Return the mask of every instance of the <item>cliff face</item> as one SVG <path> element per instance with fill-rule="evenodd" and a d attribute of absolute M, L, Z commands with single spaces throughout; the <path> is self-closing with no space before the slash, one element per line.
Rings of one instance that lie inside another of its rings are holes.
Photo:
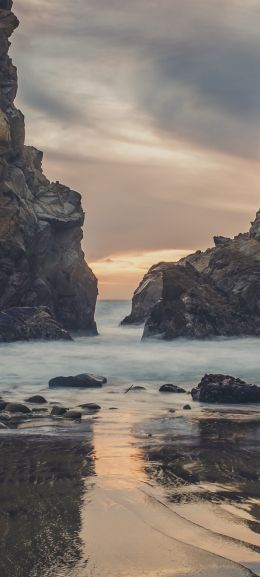
<path fill-rule="evenodd" d="M 47 306 L 59 322 L 68 329 L 80 329 L 96 334 L 94 316 L 97 293 L 97 282 L 95 276 L 85 262 L 81 244 L 84 215 L 81 204 L 81 195 L 58 182 L 52 184 L 44 175 L 41 168 L 42 153 L 34 148 L 24 145 L 25 129 L 23 115 L 14 105 L 17 89 L 17 73 L 8 54 L 10 36 L 19 23 L 17 19 L 11 11 L 12 0 L 0 0 L 0 310 L 16 307 L 28 307 Z"/>
<path fill-rule="evenodd" d="M 162 263 L 150 269 L 134 294 L 131 314 L 122 323 L 141 322 L 145 321 L 144 337 L 157 336 L 167 339 L 179 337 L 202 338 L 213 336 L 260 335 L 260 210 L 257 215 L 248 233 L 240 234 L 233 239 L 221 237 L 215 237 L 215 247 L 209 249 L 204 252 L 199 251 L 182 259 L 177 263 Z"/>

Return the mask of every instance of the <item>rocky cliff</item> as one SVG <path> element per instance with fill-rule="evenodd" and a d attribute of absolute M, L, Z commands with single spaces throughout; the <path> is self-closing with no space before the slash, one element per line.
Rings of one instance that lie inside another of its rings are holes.
<path fill-rule="evenodd" d="M 94 315 L 97 293 L 97 282 L 95 276 L 85 262 L 81 244 L 84 215 L 81 204 L 81 195 L 58 182 L 52 184 L 42 173 L 42 153 L 34 148 L 24 145 L 25 131 L 23 115 L 14 105 L 17 89 L 17 71 L 8 55 L 9 45 L 9 38 L 19 23 L 12 11 L 12 0 L 0 0 L 0 310 L 16 307 L 28 307 L 47 306 L 57 320 L 67 329 L 80 330 L 96 333 Z"/>
<path fill-rule="evenodd" d="M 255 219 L 248 233 L 240 234 L 233 239 L 222 237 L 214 237 L 215 246 L 203 252 L 199 251 L 182 259 L 177 263 L 162 263 L 150 269 L 137 289 L 134 294 L 131 314 L 123 320 L 123 324 L 145 322 L 144 337 L 157 336 L 167 339 L 172 339 L 177 337 L 200 338 L 215 336 L 254 335 L 260 335 L 260 210 Z"/>

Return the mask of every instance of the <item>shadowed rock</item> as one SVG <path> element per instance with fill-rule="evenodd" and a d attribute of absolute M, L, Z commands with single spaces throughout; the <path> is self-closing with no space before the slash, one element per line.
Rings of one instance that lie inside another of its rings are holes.
<path fill-rule="evenodd" d="M 25 400 L 25 402 L 34 404 L 46 404 L 47 402 L 45 398 L 43 396 L 39 395 L 35 395 Z"/>
<path fill-rule="evenodd" d="M 185 393 L 186 391 L 182 388 L 176 385 L 170 384 L 165 384 L 160 387 L 159 392 L 166 393 Z"/>
<path fill-rule="evenodd" d="M 55 377 L 49 381 L 49 387 L 52 388 L 100 388 L 103 384 L 107 382 L 106 378 L 85 373 L 86 374 L 81 374 L 74 376 L 62 377 L 64 376 Z"/>
<path fill-rule="evenodd" d="M 72 340 L 70 335 L 53 317 L 50 311 L 47 307 L 14 307 L 0 312 L 0 342 L 10 342 L 24 340 L 35 340 L 39 339 L 50 340 Z"/>
<path fill-rule="evenodd" d="M 95 276 L 86 263 L 81 246 L 83 222 L 85 217 L 82 207 L 80 194 L 57 182 L 51 183 L 42 172 L 42 152 L 24 145 L 25 128 L 23 115 L 14 105 L 17 89 L 17 72 L 8 54 L 10 44 L 9 38 L 19 23 L 17 19 L 11 11 L 12 2 L 8 0 L 0 0 L 0 199 L 0 311 L 15 307 L 48 307 L 55 320 L 67 329 L 82 330 L 90 334 L 97 334 L 94 315 L 97 293 L 97 282 Z M 51 335 L 42 333 L 42 338 L 57 338 Z"/>
<path fill-rule="evenodd" d="M 6 411 L 12 413 L 22 413 L 27 414 L 31 413 L 31 410 L 25 405 L 21 403 L 8 403 L 5 408 Z"/>
<path fill-rule="evenodd" d="M 233 239 L 219 236 L 214 237 L 215 247 L 208 249 L 204 252 L 198 251 L 182 259 L 177 263 L 160 263 L 152 267 L 145 276 L 133 296 L 131 313 L 122 323 L 127 324 L 145 322 L 144 337 L 159 337 L 165 339 L 172 339 L 180 337 L 193 338 L 204 338 L 216 336 L 260 335 L 260 211 L 258 211 L 248 233 L 240 234 Z"/>
<path fill-rule="evenodd" d="M 214 374 L 206 374 L 202 379 L 198 386 L 191 391 L 193 400 L 208 403 L 233 403 L 237 404 L 242 403 L 256 403 L 260 402 L 260 387 L 255 385 L 249 384 L 242 380 L 228 375 Z"/>

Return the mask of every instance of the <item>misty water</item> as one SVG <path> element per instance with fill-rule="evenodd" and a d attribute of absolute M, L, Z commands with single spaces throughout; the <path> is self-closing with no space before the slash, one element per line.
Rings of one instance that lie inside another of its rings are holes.
<path fill-rule="evenodd" d="M 143 327 L 121 327 L 120 322 L 130 310 L 130 303 L 126 301 L 102 301 L 98 303 L 96 317 L 99 333 L 99 337 L 74 336 L 74 342 L 40 342 L 18 343 L 1 345 L 0 352 L 2 377 L 1 388 L 20 394 L 23 387 L 29 392 L 44 388 L 52 377 L 59 375 L 66 375 L 89 372 L 106 376 L 109 382 L 119 386 L 125 383 L 150 383 L 151 385 L 167 381 L 189 385 L 198 382 L 205 372 L 214 372 L 231 374 L 252 382 L 260 382 L 259 353 L 259 338 L 235 339 L 214 339 L 207 341 L 191 341 L 180 339 L 172 342 L 154 341 L 141 341 Z"/>
<path fill-rule="evenodd" d="M 9 430 L 0 430 L 0 577 L 247 577 L 260 574 L 260 417 L 257 405 L 239 406 L 208 406 L 192 401 L 189 391 L 206 372 L 228 373 L 260 385 L 259 339 L 217 339 L 205 341 L 141 341 L 143 327 L 121 327 L 120 322 L 130 309 L 130 302 L 100 301 L 97 307 L 98 337 L 75 336 L 72 342 L 37 342 L 4 344 L 0 346 L 1 367 L 0 394 L 4 399 L 22 401 L 30 394 L 41 393 L 47 400 L 47 413 L 19 421 Z M 92 390 L 48 389 L 48 380 L 54 376 L 76 374 L 90 371 L 109 379 L 104 388 Z M 102 409 L 95 413 L 84 413 L 80 423 L 51 418 L 49 414 L 53 403 L 76 409 L 83 402 L 96 402 Z M 186 392 L 175 395 L 159 393 L 159 386 L 166 382 L 181 384 Z M 132 384 L 144 385 L 144 391 L 124 393 Z M 184 411 L 183 406 L 189 402 L 191 410 Z"/>

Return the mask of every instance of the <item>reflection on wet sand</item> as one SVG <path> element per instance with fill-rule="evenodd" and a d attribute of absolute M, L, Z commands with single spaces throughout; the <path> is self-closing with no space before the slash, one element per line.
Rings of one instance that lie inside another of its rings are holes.
<path fill-rule="evenodd" d="M 145 470 L 152 483 L 159 484 L 163 489 L 168 506 L 184 521 L 190 523 L 192 531 L 186 525 L 186 537 L 182 531 L 182 524 L 179 525 L 179 536 L 194 544 L 211 551 L 219 550 L 221 554 L 245 565 L 260 574 L 260 537 L 260 509 L 259 505 L 260 491 L 260 425 L 259 414 L 236 411 L 233 413 L 204 410 L 198 414 L 177 415 L 173 418 L 165 417 L 146 422 L 145 428 L 157 432 L 152 440 L 143 444 L 142 451 L 145 463 Z M 205 528 L 209 533 L 204 533 Z"/>
<path fill-rule="evenodd" d="M 17 435 L 13 436 L 1 436 L 0 444 L 0 577 L 52 577 L 66 574 L 86 562 L 85 551 L 79 535 L 81 527 L 81 510 L 84 491 L 84 477 L 93 474 L 93 449 L 91 439 L 33 435 Z"/>

